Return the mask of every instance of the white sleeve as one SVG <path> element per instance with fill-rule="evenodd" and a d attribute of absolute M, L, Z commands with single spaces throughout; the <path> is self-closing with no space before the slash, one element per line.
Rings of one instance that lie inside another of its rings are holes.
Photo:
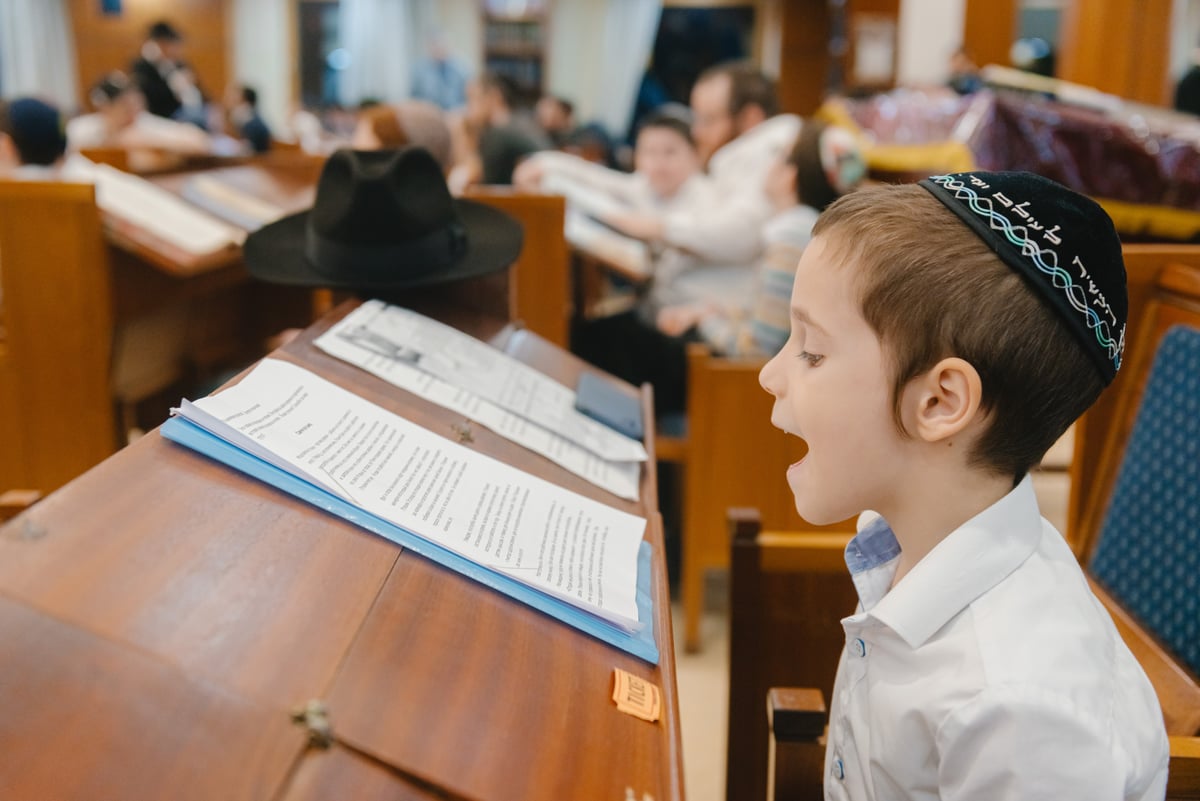
<path fill-rule="evenodd" d="M 691 252 L 705 261 L 750 265 L 762 251 L 761 225 L 771 216 L 772 209 L 760 185 L 752 183 L 736 194 L 723 198 L 710 194 L 682 208 L 673 209 L 663 216 L 665 244 Z"/>
<path fill-rule="evenodd" d="M 609 194 L 627 204 L 635 205 L 637 201 L 638 183 L 633 175 L 608 168 L 571 154 L 554 151 L 542 151 L 530 156 L 529 160 L 538 164 L 542 169 L 541 186 L 554 185 L 557 179 L 565 179 L 574 183 Z"/>
<path fill-rule="evenodd" d="M 1120 801 L 1127 798 L 1128 760 L 1119 752 L 1102 710 L 1082 710 L 1062 696 L 1037 688 L 1003 686 L 989 689 L 954 712 L 937 731 L 939 758 L 939 797 L 945 801 Z"/>

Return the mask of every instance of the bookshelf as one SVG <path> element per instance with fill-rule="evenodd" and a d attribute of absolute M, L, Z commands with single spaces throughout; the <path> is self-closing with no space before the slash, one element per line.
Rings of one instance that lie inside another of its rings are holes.
<path fill-rule="evenodd" d="M 504 3 L 489 3 L 484 15 L 484 63 L 488 70 L 512 79 L 526 98 L 532 100 L 540 94 L 543 82 L 546 38 L 546 16 L 541 7 L 532 8 L 535 4 L 521 4 L 521 13 L 512 13 Z"/>

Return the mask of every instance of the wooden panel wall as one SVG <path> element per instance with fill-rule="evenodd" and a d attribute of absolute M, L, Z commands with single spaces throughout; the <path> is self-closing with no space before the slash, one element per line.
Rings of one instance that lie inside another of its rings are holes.
<path fill-rule="evenodd" d="M 995 64 L 1006 66 L 1010 64 L 1009 51 L 1018 34 L 1018 0 L 966 0 L 963 39 L 963 44 L 975 62 L 980 66 Z"/>
<path fill-rule="evenodd" d="M 830 20 L 827 0 L 785 0 L 780 5 L 778 16 L 780 28 L 780 72 L 778 90 L 782 111 L 805 115 L 811 114 L 818 108 L 824 97 L 829 67 L 828 45 Z"/>
<path fill-rule="evenodd" d="M 220 98 L 227 81 L 229 42 L 227 27 L 227 13 L 230 0 L 123 0 L 120 15 L 102 15 L 100 0 L 68 0 L 76 49 L 81 108 L 86 108 L 87 89 L 108 72 L 115 69 L 127 70 L 137 57 L 149 26 L 160 19 L 166 19 L 181 32 L 185 39 L 185 57 L 196 70 L 201 87 L 210 97 Z"/>
<path fill-rule="evenodd" d="M 1057 77 L 1090 86 L 1130 99 L 1153 104 L 1170 104 L 1168 65 L 1172 0 L 1074 0 L 1064 9 Z"/>

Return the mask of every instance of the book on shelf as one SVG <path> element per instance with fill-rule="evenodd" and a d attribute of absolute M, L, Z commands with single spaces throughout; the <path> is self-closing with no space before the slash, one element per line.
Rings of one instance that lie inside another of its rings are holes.
<path fill-rule="evenodd" d="M 650 591 L 650 544 L 644 541 L 645 519 L 570 491 L 417 425 L 291 362 L 266 358 L 234 385 L 196 402 L 185 401 L 162 429 L 163 436 L 295 496 L 554 617 L 590 635 L 654 664 L 658 659 Z"/>

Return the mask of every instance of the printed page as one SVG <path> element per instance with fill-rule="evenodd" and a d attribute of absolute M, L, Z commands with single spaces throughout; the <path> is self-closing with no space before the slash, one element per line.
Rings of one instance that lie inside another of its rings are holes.
<path fill-rule="evenodd" d="M 340 333 L 343 321 L 315 341 L 316 346 L 333 356 L 353 364 L 399 387 L 439 405 L 452 410 L 549 459 L 598 486 L 623 498 L 636 501 L 639 496 L 640 462 L 609 462 L 579 445 L 462 388 L 453 386 L 429 373 L 422 372 L 403 358 L 393 358 L 366 348 Z"/>
<path fill-rule="evenodd" d="M 364 303 L 329 332 L 395 361 L 405 362 L 452 385 L 463 389 L 585 448 L 606 461 L 645 462 L 647 454 L 640 441 L 629 438 L 575 410 L 575 392 L 525 364 L 462 332 L 409 310 L 372 300 Z"/>
<path fill-rule="evenodd" d="M 239 383 L 213 396 L 183 405 L 178 413 L 210 432 L 268 460 L 378 516 L 487 567 L 496 570 L 629 630 L 638 628 L 636 600 L 637 558 L 646 520 L 576 494 L 437 435 L 291 363 L 267 358 Z"/>

